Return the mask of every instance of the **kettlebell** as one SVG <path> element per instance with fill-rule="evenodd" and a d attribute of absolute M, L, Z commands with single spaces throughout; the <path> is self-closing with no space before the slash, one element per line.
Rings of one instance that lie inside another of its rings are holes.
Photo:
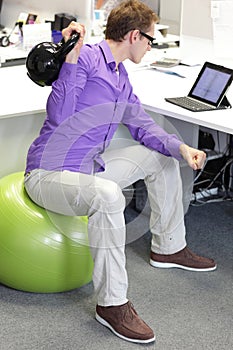
<path fill-rule="evenodd" d="M 59 43 L 55 44 L 51 42 L 43 42 L 38 44 L 32 48 L 28 55 L 26 59 L 26 64 L 27 74 L 31 80 L 40 86 L 50 86 L 58 78 L 59 72 L 67 54 L 71 51 L 77 42 L 81 34 L 74 32 L 71 36 L 66 43 L 63 38 Z"/>

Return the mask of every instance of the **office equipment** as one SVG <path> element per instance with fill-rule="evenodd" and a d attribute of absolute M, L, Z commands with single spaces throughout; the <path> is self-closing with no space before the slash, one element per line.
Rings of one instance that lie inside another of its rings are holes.
<path fill-rule="evenodd" d="M 37 23 L 32 25 L 30 24 L 24 24 L 22 28 L 22 35 L 19 35 L 19 40 L 23 49 L 29 52 L 30 48 L 31 49 L 36 45 L 42 42 L 50 42 L 52 39 L 51 27 L 51 23 L 47 22 L 48 23 Z"/>
<path fill-rule="evenodd" d="M 175 66 L 179 64 L 180 64 L 180 59 L 176 59 L 165 57 L 160 58 L 162 59 L 157 60 L 152 63 L 151 62 L 151 67 L 157 67 L 170 68 Z"/>
<path fill-rule="evenodd" d="M 57 13 L 59 14 L 55 14 L 54 28 L 53 28 L 54 30 L 61 31 L 68 26 L 71 21 L 76 21 L 76 17 L 72 15 L 65 13 Z"/>
<path fill-rule="evenodd" d="M 166 101 L 195 112 L 230 108 L 231 106 L 226 97 L 226 92 L 232 81 L 233 70 L 225 67 L 208 62 L 205 62 L 199 74 L 190 91 L 187 96 L 165 98 Z"/>

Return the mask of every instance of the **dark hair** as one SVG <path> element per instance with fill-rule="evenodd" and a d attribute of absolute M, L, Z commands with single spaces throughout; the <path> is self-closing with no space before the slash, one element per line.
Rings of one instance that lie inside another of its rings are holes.
<path fill-rule="evenodd" d="M 107 22 L 105 33 L 105 38 L 114 40 L 119 42 L 123 40 L 126 34 L 130 31 L 135 29 L 139 29 L 144 32 L 149 31 L 151 26 L 153 22 L 158 22 L 159 18 L 156 13 L 154 13 L 152 9 L 145 4 L 140 1 L 136 0 L 128 0 L 121 3 L 111 11 L 108 17 Z"/>

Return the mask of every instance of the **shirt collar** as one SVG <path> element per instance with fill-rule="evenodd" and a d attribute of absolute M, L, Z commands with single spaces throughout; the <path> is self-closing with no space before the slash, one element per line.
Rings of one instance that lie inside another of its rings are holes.
<path fill-rule="evenodd" d="M 110 70 L 115 70 L 116 66 L 116 63 L 113 56 L 109 46 L 106 41 L 107 40 L 102 40 L 99 44 L 99 46 L 101 49 L 106 62 L 109 66 L 112 69 Z M 128 74 L 123 64 L 124 63 L 119 63 L 118 68 L 118 69 L 121 73 L 122 74 L 128 75 Z"/>

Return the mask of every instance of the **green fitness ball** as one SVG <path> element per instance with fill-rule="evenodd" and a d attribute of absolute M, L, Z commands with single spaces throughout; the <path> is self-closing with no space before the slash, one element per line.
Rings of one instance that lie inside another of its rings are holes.
<path fill-rule="evenodd" d="M 92 278 L 93 266 L 93 262 L 88 243 L 87 224 L 88 220 L 87 217 L 72 217 L 53 213 L 42 208 L 35 204 L 28 196 L 24 188 L 23 177 L 23 173 L 19 172 L 3 177 L 0 181 L 0 283 L 15 289 L 29 292 L 46 293 L 62 292 L 78 288 L 90 282 Z"/>

